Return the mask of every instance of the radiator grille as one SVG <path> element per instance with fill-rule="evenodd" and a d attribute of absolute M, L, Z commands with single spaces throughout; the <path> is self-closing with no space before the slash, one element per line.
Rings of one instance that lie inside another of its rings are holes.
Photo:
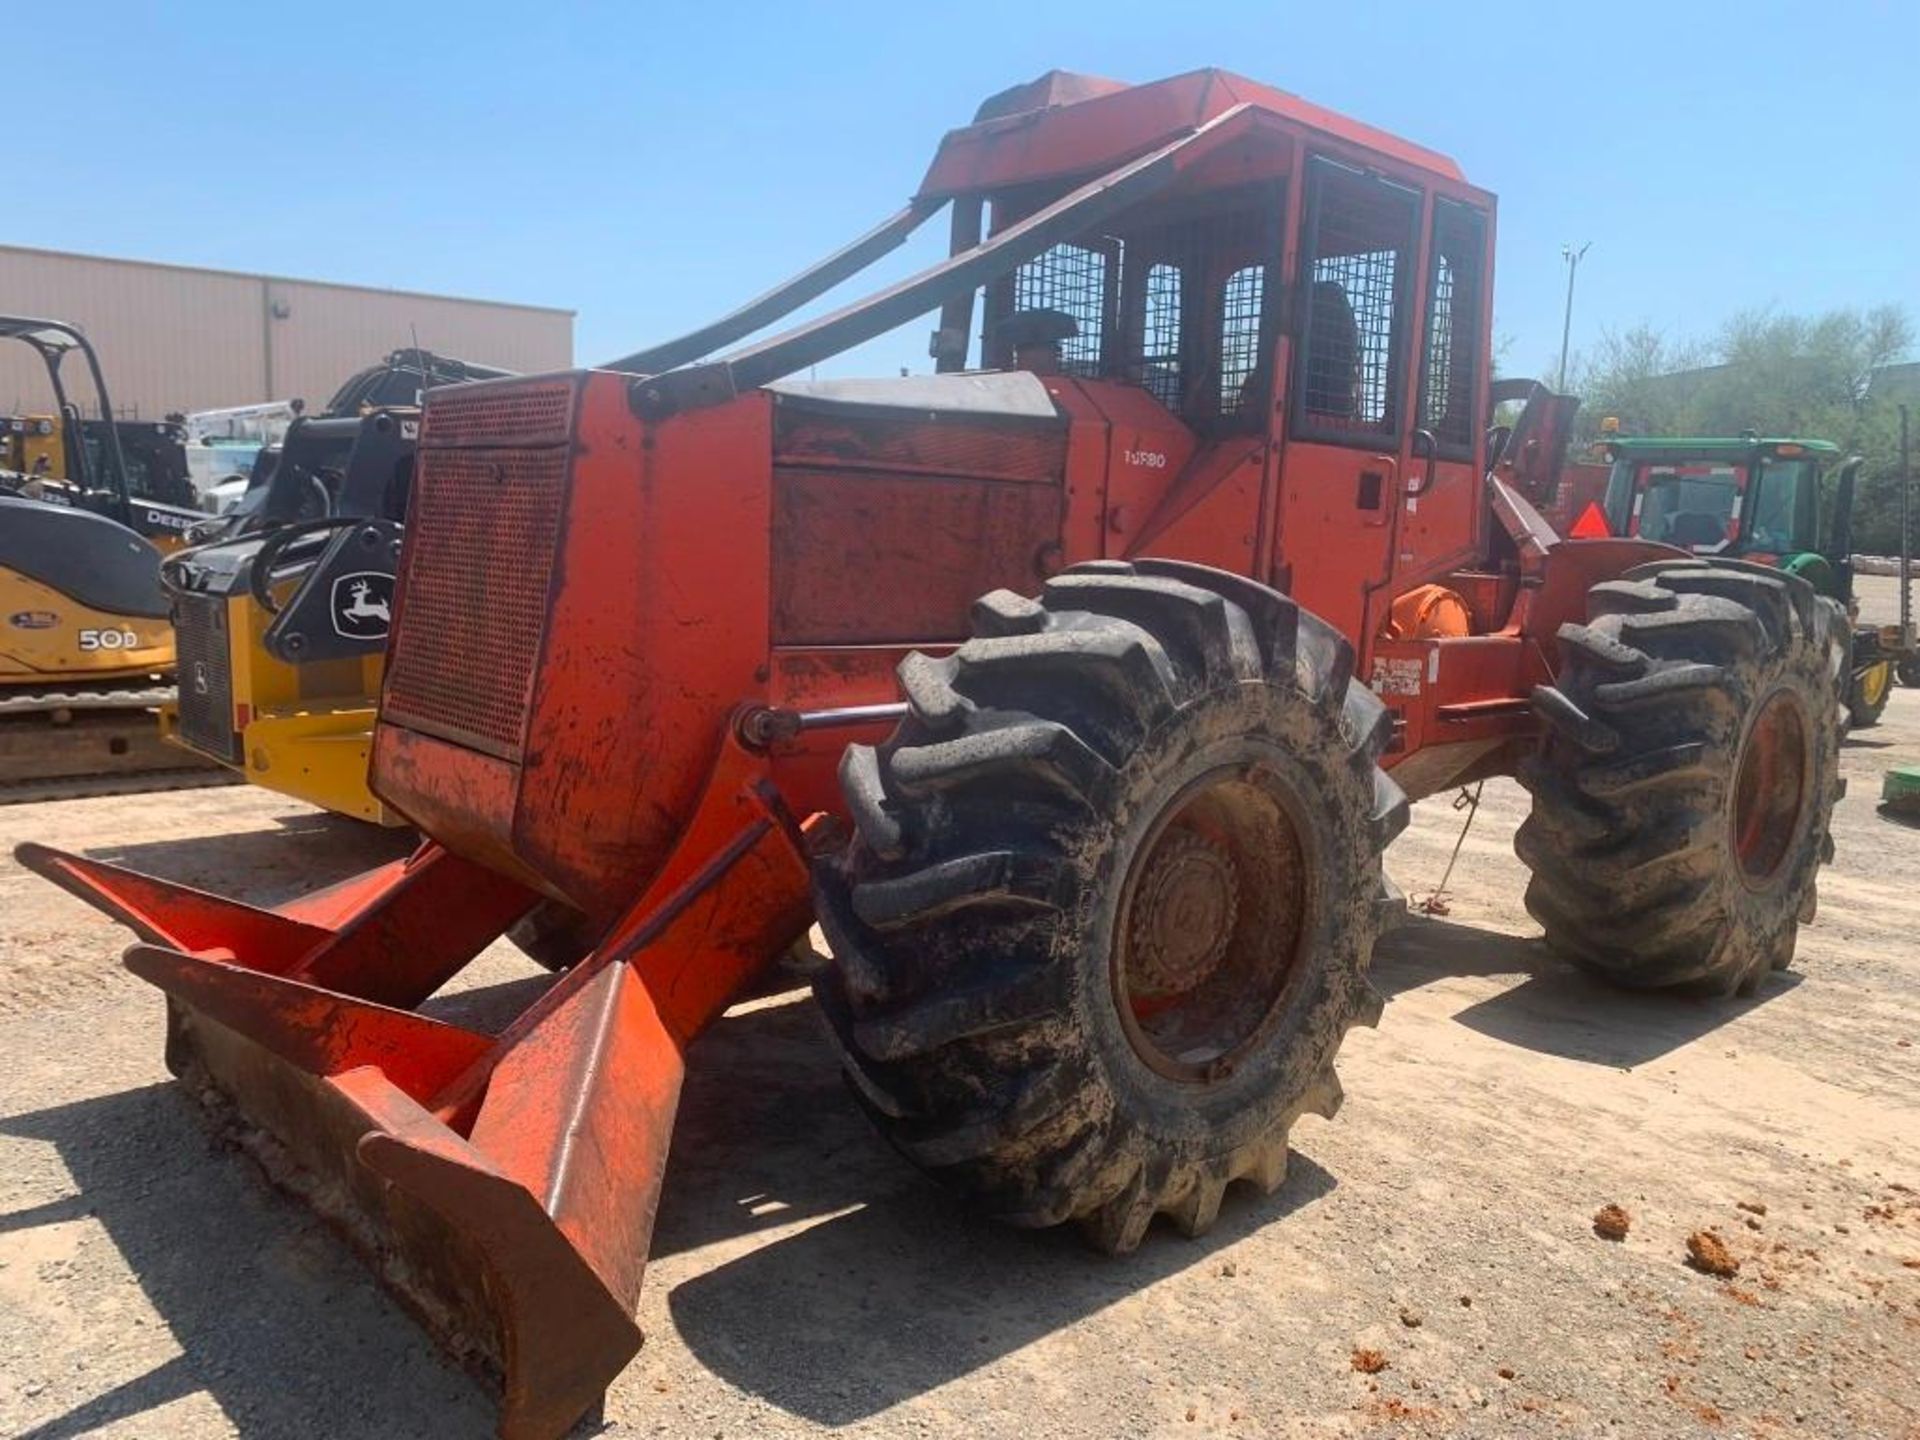
<path fill-rule="evenodd" d="M 864 421 L 826 415 L 782 403 L 775 434 L 776 465 L 823 465 L 838 469 L 854 468 L 890 471 L 923 471 L 970 478 L 1045 481 L 1062 478 L 1067 436 L 1065 426 L 1039 425 L 1019 428 L 942 419 L 904 422 L 895 416 Z"/>
<path fill-rule="evenodd" d="M 421 450 L 396 629 L 389 653 L 382 717 L 517 762 L 521 757 L 532 687 L 548 612 L 549 590 L 566 490 L 570 450 L 564 444 L 532 445 L 566 437 L 571 388 L 563 384 L 454 397 L 435 394 L 428 404 L 428 431 L 438 444 Z M 514 447 L 450 448 L 449 435 L 497 437 L 516 442 Z"/>
<path fill-rule="evenodd" d="M 435 391 L 426 408 L 423 447 L 465 447 L 506 444 L 520 446 L 564 443 L 568 437 L 573 386 L 565 381 L 548 384 L 524 385 L 506 389 L 489 386 L 469 391 Z"/>
<path fill-rule="evenodd" d="M 176 645 L 180 737 L 199 752 L 237 766 L 244 758 L 241 736 L 232 728 L 232 682 L 225 596 L 178 592 L 174 598 L 173 620 Z"/>

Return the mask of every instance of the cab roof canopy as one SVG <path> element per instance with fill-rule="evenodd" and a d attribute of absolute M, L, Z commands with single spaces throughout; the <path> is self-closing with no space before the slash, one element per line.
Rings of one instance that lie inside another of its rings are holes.
<path fill-rule="evenodd" d="M 1465 178 L 1453 159 L 1285 92 L 1220 69 L 1202 69 L 1139 86 L 1057 70 L 993 96 L 980 107 L 973 123 L 946 134 L 915 199 L 923 203 L 964 194 L 1107 171 L 1195 129 L 1239 105 L 1247 105 L 1433 177 L 1461 184 Z"/>
<path fill-rule="evenodd" d="M 24 316 L 0 316 L 0 339 L 15 339 L 24 341 L 44 351 L 63 352 L 82 346 L 83 341 L 77 329 L 65 322 Z"/>
<path fill-rule="evenodd" d="M 1758 451 L 1774 455 L 1785 449 L 1790 459 L 1794 449 L 1823 457 L 1839 456 L 1841 447 L 1826 440 L 1748 435 L 1737 437 L 1613 437 L 1606 440 L 1605 447 L 1614 458 L 1653 461 L 1668 459 L 1742 459 Z"/>

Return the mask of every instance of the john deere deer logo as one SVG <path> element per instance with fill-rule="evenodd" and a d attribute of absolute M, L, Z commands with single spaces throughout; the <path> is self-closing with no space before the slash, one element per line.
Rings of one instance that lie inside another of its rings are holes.
<path fill-rule="evenodd" d="M 332 623 L 337 634 L 349 640 L 371 640 L 384 638 L 390 628 L 393 576 L 374 572 L 362 572 L 337 577 L 332 584 Z"/>

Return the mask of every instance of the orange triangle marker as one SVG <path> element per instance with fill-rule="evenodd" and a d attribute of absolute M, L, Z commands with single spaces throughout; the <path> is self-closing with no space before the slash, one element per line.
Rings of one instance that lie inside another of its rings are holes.
<path fill-rule="evenodd" d="M 1611 533 L 1606 518 L 1597 501 L 1592 501 L 1580 515 L 1569 532 L 1571 538 L 1609 538 Z"/>

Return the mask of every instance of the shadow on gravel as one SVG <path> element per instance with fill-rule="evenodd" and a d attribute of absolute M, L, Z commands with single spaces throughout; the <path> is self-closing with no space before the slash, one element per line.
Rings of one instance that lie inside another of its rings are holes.
<path fill-rule="evenodd" d="M 1021 1233 L 974 1218 L 885 1147 L 842 1088 L 835 1058 L 802 991 L 731 1014 L 694 1049 L 652 1250 L 660 1258 L 810 1220 L 818 1222 L 678 1284 L 666 1300 L 682 1339 L 711 1370 L 793 1414 L 834 1425 L 874 1415 L 1132 1295 L 1333 1191 L 1336 1178 L 1296 1151 L 1287 1185 L 1269 1200 L 1242 1186 L 1229 1193 L 1216 1229 L 1197 1243 L 1158 1228 L 1132 1258 L 1100 1258 L 1069 1232 Z M 64 1408 L 23 1433 L 22 1440 L 68 1440 L 117 1423 L 144 1434 L 139 1417 L 188 1395 L 207 1393 L 243 1437 L 342 1440 L 492 1434 L 492 1401 L 440 1355 L 319 1219 L 273 1190 L 251 1160 L 215 1142 L 178 1086 L 163 1083 L 0 1120 L 0 1133 L 53 1145 L 80 1193 L 0 1216 L 0 1232 L 95 1217 L 181 1354 L 81 1399 L 57 1382 L 45 1399 Z M 518 1008 L 534 978 L 444 998 L 449 1011 Z"/>
<path fill-rule="evenodd" d="M 1648 1063 L 1791 991 L 1801 980 L 1794 972 L 1777 972 L 1749 998 L 1702 998 L 1659 992 L 1628 991 L 1591 976 L 1553 954 L 1538 938 L 1517 937 L 1417 915 L 1377 946 L 1372 972 L 1376 985 L 1390 996 L 1446 977 L 1524 974 L 1527 979 L 1498 995 L 1464 1009 L 1453 1018 L 1474 1031 L 1527 1049 L 1617 1069 Z"/>
<path fill-rule="evenodd" d="M 313 812 L 288 815 L 271 827 L 237 833 L 185 836 L 159 841 L 93 847 L 83 852 L 87 857 L 259 905 L 276 904 L 409 854 L 417 840 L 409 829 L 387 829 L 333 814 Z"/>
<path fill-rule="evenodd" d="M 1880 750 L 1898 747 L 1899 741 L 1892 739 L 1867 738 L 1856 731 L 1843 737 L 1841 743 L 1843 749 Z"/>
<path fill-rule="evenodd" d="M 194 1113 L 194 1103 L 172 1084 L 159 1084 L 0 1120 L 0 1132 L 53 1145 L 78 1187 L 79 1195 L 0 1216 L 0 1231 L 95 1217 L 182 1354 L 75 1403 L 70 1387 L 95 1379 L 112 1361 L 111 1351 L 71 1380 L 55 1380 L 46 1399 L 65 1401 L 65 1410 L 21 1432 L 20 1440 L 65 1440 L 128 1421 L 127 1434 L 149 1433 L 137 1417 L 197 1392 L 209 1395 L 243 1437 L 311 1436 L 339 1440 L 490 1434 L 493 1408 L 462 1373 L 441 1362 L 428 1340 L 388 1301 L 323 1224 L 273 1193 L 250 1161 L 215 1144 Z M 102 1303 L 78 1287 L 103 1281 L 68 1278 L 76 1306 Z"/>
<path fill-rule="evenodd" d="M 1920 812 L 1905 811 L 1883 803 L 1876 807 L 1876 815 L 1879 820 L 1905 829 L 1920 830 Z"/>
<path fill-rule="evenodd" d="M 812 1006 L 795 998 L 729 1020 L 704 1041 L 685 1095 L 653 1251 L 664 1256 L 728 1237 L 828 1216 L 675 1286 L 667 1301 L 681 1340 L 714 1373 L 792 1414 L 826 1425 L 851 1424 L 947 1383 L 1213 1256 L 1218 1249 L 1325 1196 L 1338 1182 L 1296 1150 L 1284 1189 L 1267 1199 L 1244 1185 L 1230 1191 L 1214 1231 L 1194 1242 L 1158 1225 L 1134 1256 L 1100 1257 L 1069 1230 L 1021 1232 L 976 1217 L 889 1151 L 846 1094 Z"/>

